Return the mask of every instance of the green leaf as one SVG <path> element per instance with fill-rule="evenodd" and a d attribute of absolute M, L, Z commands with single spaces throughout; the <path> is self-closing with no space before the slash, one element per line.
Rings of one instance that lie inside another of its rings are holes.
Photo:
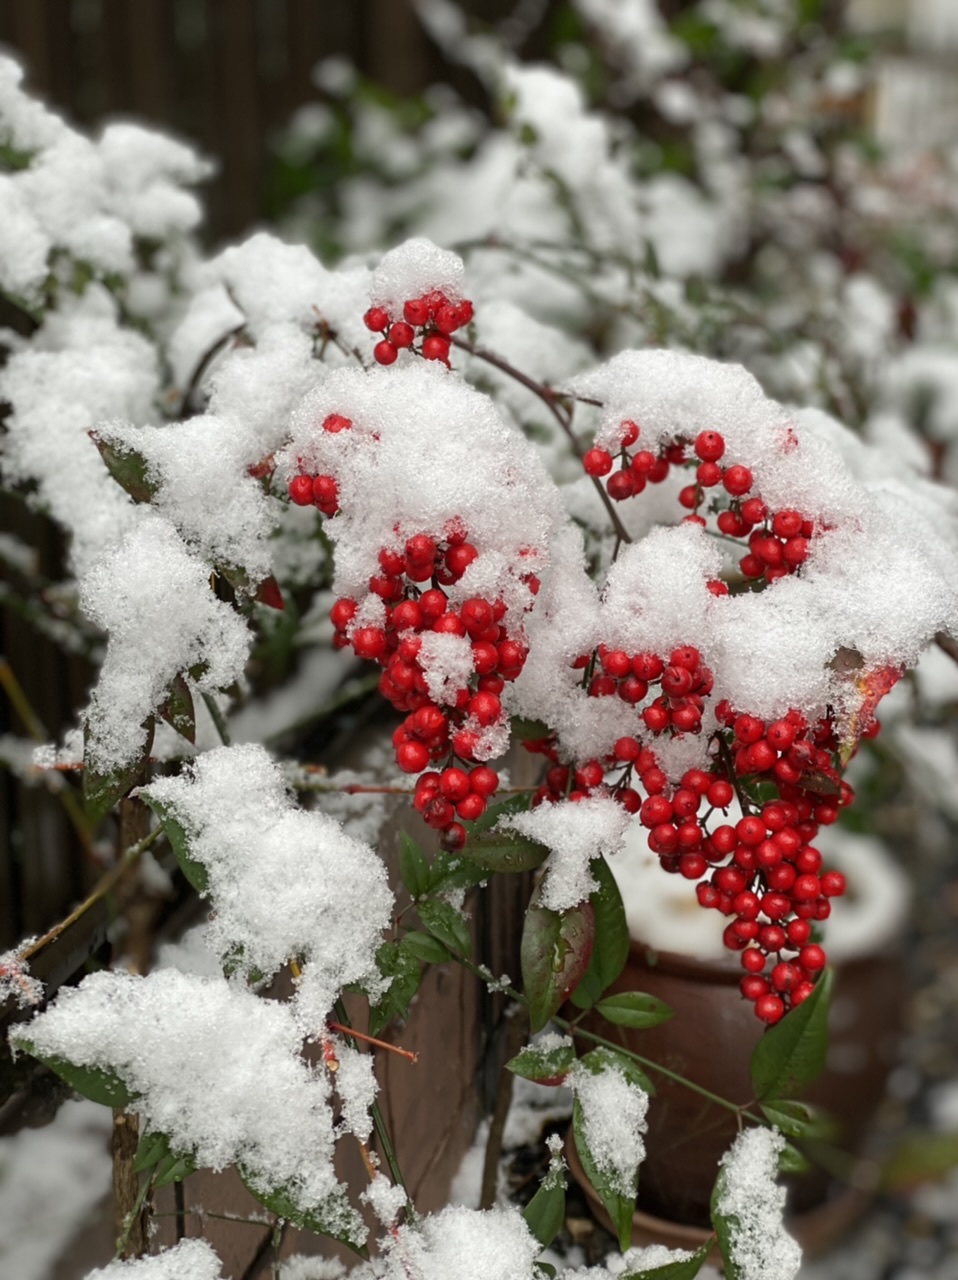
<path fill-rule="evenodd" d="M 450 960 L 450 953 L 444 945 L 429 934 L 413 931 L 405 935 L 401 941 L 401 946 L 418 960 L 432 964 L 441 964 Z"/>
<path fill-rule="evenodd" d="M 515 873 L 534 869 L 541 865 L 549 855 L 550 850 L 544 845 L 518 833 L 502 830 L 470 838 L 462 850 L 462 855 L 488 872 Z"/>
<path fill-rule="evenodd" d="M 655 1095 L 655 1088 L 651 1080 L 639 1064 L 624 1052 L 605 1046 L 601 1046 L 581 1057 L 580 1064 L 595 1075 L 607 1070 L 616 1070 L 622 1074 L 630 1084 L 640 1089 L 651 1097 Z"/>
<path fill-rule="evenodd" d="M 92 822 L 97 823 L 111 810 L 116 803 L 134 788 L 142 772 L 152 746 L 154 733 L 154 719 L 151 715 L 145 725 L 146 737 L 142 750 L 135 760 L 126 765 L 104 774 L 98 773 L 88 762 L 84 765 L 82 786 L 84 807 Z M 85 761 L 89 760 L 88 744 L 90 740 L 88 725 L 84 730 L 84 751 Z"/>
<path fill-rule="evenodd" d="M 617 883 L 605 859 L 600 858 L 590 862 L 590 873 L 599 886 L 590 898 L 595 914 L 595 939 L 590 967 L 598 980 L 602 992 L 621 975 L 629 955 L 630 938 L 622 897 Z"/>
<path fill-rule="evenodd" d="M 171 683 L 166 699 L 156 713 L 177 732 L 194 745 L 196 732 L 194 703 L 190 688 L 182 674 L 178 674 Z"/>
<path fill-rule="evenodd" d="M 597 975 L 593 969 L 588 968 L 582 980 L 570 997 L 571 1003 L 580 1010 L 587 1010 L 592 1008 L 601 996 L 603 988 Z"/>
<path fill-rule="evenodd" d="M 588 968 L 595 930 L 595 914 L 590 902 L 583 902 L 561 913 L 539 906 L 535 896 L 526 911 L 521 946 L 521 966 L 524 990 L 529 1006 L 530 1021 L 533 1032 L 540 1030 L 575 990 Z"/>
<path fill-rule="evenodd" d="M 384 942 L 377 951 L 377 965 L 383 976 L 391 978 L 390 986 L 380 1001 L 370 1007 L 370 1034 L 377 1036 L 393 1018 L 405 1018 L 409 1004 L 418 989 L 421 977 L 421 970 L 418 960 L 397 942 Z"/>
<path fill-rule="evenodd" d="M 584 1112 L 578 1097 L 575 1098 L 573 1113 L 573 1133 L 577 1153 L 584 1172 L 610 1216 L 617 1236 L 620 1250 L 625 1253 L 631 1243 L 632 1224 L 638 1185 L 638 1169 L 633 1179 L 629 1194 L 623 1193 L 614 1183 L 614 1178 L 600 1170 L 588 1145 Z"/>
<path fill-rule="evenodd" d="M 468 957 L 471 953 L 471 939 L 466 921 L 463 915 L 448 903 L 438 899 L 429 899 L 418 902 L 417 908 L 421 921 L 428 932 L 455 953 Z"/>
<path fill-rule="evenodd" d="M 527 811 L 529 807 L 529 796 L 521 792 L 487 807 L 481 816 L 473 822 L 465 824 L 470 840 L 481 833 L 492 830 L 502 817 Z"/>
<path fill-rule="evenodd" d="M 134 1172 L 141 1172 L 152 1168 L 169 1155 L 170 1150 L 166 1135 L 159 1132 L 146 1132 L 141 1136 L 137 1149 L 133 1166 Z"/>
<path fill-rule="evenodd" d="M 835 1137 L 836 1126 L 833 1117 L 823 1109 L 802 1101 L 786 1099 L 777 1099 L 771 1102 L 760 1104 L 761 1110 L 767 1120 L 784 1134 L 794 1138 L 816 1138 L 824 1141 Z"/>
<path fill-rule="evenodd" d="M 414 900 L 419 897 L 428 890 L 430 876 L 429 864 L 419 845 L 405 832 L 401 832 L 399 842 L 399 861 L 401 880 Z"/>
<path fill-rule="evenodd" d="M 162 826 L 179 865 L 189 884 L 201 894 L 206 894 L 208 890 L 208 874 L 205 865 L 191 857 L 189 838 L 184 828 L 167 805 L 153 797 L 148 788 L 142 788 L 139 794 L 156 815 Z"/>
<path fill-rule="evenodd" d="M 538 1272 L 549 1280 L 554 1280 L 557 1274 L 556 1269 L 553 1265 L 537 1260 L 534 1265 Z"/>
<path fill-rule="evenodd" d="M 653 1027 L 671 1019 L 675 1012 L 663 1001 L 646 993 L 629 992 L 614 995 L 599 1001 L 595 1007 L 596 1011 L 612 1023 L 638 1029 Z"/>
<path fill-rule="evenodd" d="M 426 892 L 432 894 L 471 888 L 488 878 L 486 871 L 459 854 L 452 854 L 441 850 L 434 858 L 429 870 L 429 877 Z"/>
<path fill-rule="evenodd" d="M 80 1095 L 102 1105 L 118 1109 L 127 1108 L 136 1097 L 116 1074 L 105 1068 L 78 1065 L 58 1056 L 39 1053 L 29 1039 L 16 1037 L 12 1040 L 17 1049 L 29 1053 L 55 1072 Z"/>
<path fill-rule="evenodd" d="M 738 1233 L 740 1226 L 738 1216 L 720 1213 L 718 1206 L 724 1195 L 726 1184 L 726 1174 L 724 1169 L 720 1169 L 713 1190 L 711 1200 L 711 1219 L 723 1261 L 725 1280 L 743 1280 L 742 1273 L 732 1257 L 732 1235 Z"/>
<path fill-rule="evenodd" d="M 515 716 L 511 718 L 510 723 L 512 736 L 521 741 L 538 741 L 550 735 L 550 727 L 542 721 Z"/>
<path fill-rule="evenodd" d="M 334 1192 L 325 1205 L 308 1210 L 302 1210 L 297 1206 L 286 1188 L 271 1188 L 264 1190 L 256 1180 L 253 1172 L 242 1166 L 236 1167 L 244 1184 L 257 1201 L 279 1217 L 297 1227 L 327 1236 L 345 1245 L 365 1259 L 369 1256 L 365 1246 L 367 1232 L 359 1216 L 349 1204 L 343 1187 Z"/>
<path fill-rule="evenodd" d="M 565 1179 L 561 1170 L 555 1173 L 550 1172 L 543 1181 L 536 1193 L 523 1211 L 523 1216 L 529 1229 L 542 1246 L 546 1248 L 552 1243 L 564 1223 L 566 1198 Z"/>
<path fill-rule="evenodd" d="M 533 1045 L 528 1046 L 506 1064 L 507 1069 L 515 1074 L 540 1084 L 554 1085 L 561 1083 L 575 1061 L 576 1056 L 574 1046 L 570 1043 L 551 1049 L 541 1049 Z"/>
<path fill-rule="evenodd" d="M 783 1173 L 803 1173 L 808 1172 L 811 1166 L 809 1161 L 797 1147 L 786 1141 L 778 1159 L 778 1172 Z"/>
<path fill-rule="evenodd" d="M 808 997 L 765 1033 L 754 1049 L 750 1066 L 753 1089 L 758 1100 L 769 1100 L 789 1097 L 799 1092 L 819 1075 L 825 1064 L 828 1044 L 828 1011 L 833 979 L 831 969 L 826 969 Z"/>
<path fill-rule="evenodd" d="M 156 492 L 157 485 L 148 478 L 148 467 L 145 459 L 137 451 L 121 448 L 106 441 L 95 432 L 90 432 L 91 437 L 114 480 L 138 503 L 149 503 Z"/>
<path fill-rule="evenodd" d="M 707 1260 L 712 1248 L 712 1243 L 710 1239 L 690 1258 L 665 1264 L 635 1272 L 631 1271 L 622 1275 L 619 1280 L 694 1280 Z"/>
<path fill-rule="evenodd" d="M 159 1163 L 153 1176 L 153 1187 L 158 1189 L 182 1180 L 195 1171 L 197 1166 L 191 1156 L 170 1152 L 167 1156 Z"/>
<path fill-rule="evenodd" d="M 880 1186 L 884 1191 L 897 1192 L 908 1191 L 925 1182 L 939 1179 L 958 1166 L 958 1133 L 951 1132 L 913 1131 L 905 1134 L 882 1167 Z"/>

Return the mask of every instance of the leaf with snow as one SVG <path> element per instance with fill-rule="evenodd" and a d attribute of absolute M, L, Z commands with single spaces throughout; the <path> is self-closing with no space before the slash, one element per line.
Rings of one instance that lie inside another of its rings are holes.
<path fill-rule="evenodd" d="M 764 1034 L 753 1050 L 750 1067 L 753 1089 L 758 1100 L 770 1100 L 790 1097 L 812 1082 L 824 1068 L 828 1045 L 828 1015 L 833 978 L 832 970 L 826 969 L 807 998 Z"/>
<path fill-rule="evenodd" d="M 786 1192 L 776 1181 L 779 1157 L 785 1145 L 785 1139 L 777 1130 L 758 1127 L 742 1131 L 722 1158 L 721 1169 L 712 1194 L 711 1213 L 728 1280 L 793 1280 L 801 1264 L 801 1250 L 785 1229 L 783 1222 Z"/>

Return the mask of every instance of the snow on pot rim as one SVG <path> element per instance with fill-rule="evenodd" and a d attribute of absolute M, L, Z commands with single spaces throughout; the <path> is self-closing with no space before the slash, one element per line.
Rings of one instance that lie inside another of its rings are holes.
<path fill-rule="evenodd" d="M 731 955 L 721 937 L 728 921 L 721 913 L 703 909 L 697 901 L 693 884 L 680 876 L 663 873 L 658 856 L 647 847 L 647 831 L 637 823 L 631 824 L 622 849 L 609 863 L 622 895 L 632 942 L 741 972 L 737 955 Z M 832 916 L 824 923 L 824 941 L 831 963 L 846 963 L 874 953 L 899 939 L 903 931 L 913 888 L 909 879 L 883 843 L 876 838 L 835 828 L 823 829 L 815 840 L 827 866 L 845 874 L 849 889 L 843 897 L 832 899 Z"/>

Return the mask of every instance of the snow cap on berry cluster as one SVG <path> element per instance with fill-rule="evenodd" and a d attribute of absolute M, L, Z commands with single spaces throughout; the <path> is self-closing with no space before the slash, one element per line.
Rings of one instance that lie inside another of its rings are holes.
<path fill-rule="evenodd" d="M 429 239 L 418 237 L 408 240 L 386 253 L 373 272 L 369 285 L 369 297 L 373 304 L 385 308 L 391 315 L 400 316 L 405 301 L 419 298 L 434 291 L 442 292 L 450 302 L 460 302 L 463 296 L 464 266 L 461 257 L 449 250 L 440 248 Z"/>
<path fill-rule="evenodd" d="M 337 480 L 341 512 L 327 528 L 336 543 L 336 592 L 360 599 L 367 593 L 369 578 L 380 572 L 377 556 L 381 548 L 402 549 L 406 539 L 423 532 L 441 542 L 457 520 L 479 554 L 448 594 L 456 601 L 480 594 L 490 600 L 500 596 L 509 608 L 526 609 L 532 596 L 522 577 L 541 570 L 550 536 L 564 519 L 560 496 L 533 446 L 506 426 L 490 399 L 435 366 L 423 364 L 398 370 L 337 370 L 304 401 L 294 418 L 292 443 L 278 460 L 280 471 L 330 474 Z M 350 428 L 324 432 L 323 422 L 333 413 L 349 419 Z"/>
<path fill-rule="evenodd" d="M 84 754 L 89 766 L 106 773 L 133 760 L 145 743 L 144 721 L 165 701 L 171 680 L 202 663 L 205 670 L 195 679 L 198 688 L 212 691 L 230 685 L 242 676 L 251 638 L 243 619 L 210 591 L 208 565 L 193 556 L 169 523 L 146 509 L 124 543 L 105 554 L 81 581 L 81 604 L 87 616 L 109 634 L 108 647 L 88 713 L 89 736 Z"/>
<path fill-rule="evenodd" d="M 717 1213 L 729 1220 L 731 1256 L 743 1280 L 793 1280 L 801 1264 L 801 1249 L 784 1228 L 782 1221 L 786 1191 L 775 1182 L 778 1158 L 785 1146 L 785 1140 L 778 1130 L 758 1127 L 744 1130 L 722 1158 Z"/>
<path fill-rule="evenodd" d="M 198 1165 L 218 1170 L 237 1163 L 255 1187 L 263 1191 L 282 1189 L 300 1210 L 321 1210 L 334 1234 L 365 1235 L 365 1231 L 337 1181 L 333 1163 L 335 1137 L 329 1073 L 309 1066 L 301 1056 L 303 1029 L 290 1004 L 260 998 L 238 984 L 161 969 L 142 977 L 114 970 L 89 974 L 78 987 L 62 989 L 53 1005 L 14 1035 L 30 1051 L 114 1073 L 133 1097 L 128 1107 L 141 1117 L 144 1130 L 164 1133 L 174 1151 L 191 1154 Z"/>
<path fill-rule="evenodd" d="M 299 810 L 287 792 L 280 771 L 262 747 L 250 744 L 219 748 L 203 754 L 183 776 L 156 779 L 142 793 L 176 818 L 187 834 L 191 858 L 205 866 L 214 914 L 206 936 L 210 947 L 244 974 L 271 977 L 293 956 L 303 960 L 296 1004 L 308 1029 L 320 1027 L 346 984 L 363 983 L 377 996 L 382 988 L 374 957 L 394 906 L 382 862 L 369 847 L 346 834 L 334 819 L 320 812 Z"/>
<path fill-rule="evenodd" d="M 173 1247 L 155 1255 L 125 1260 L 115 1260 L 102 1268 L 97 1268 L 87 1273 L 85 1280 L 221 1280 L 222 1274 L 220 1261 L 213 1249 L 205 1240 L 198 1238 L 188 1238 L 180 1241 Z"/>
<path fill-rule="evenodd" d="M 427 1215 L 414 1225 L 405 1224 L 381 1242 L 385 1252 L 385 1261 L 359 1266 L 350 1273 L 355 1280 L 446 1280 L 453 1276 L 458 1280 L 533 1280 L 535 1260 L 542 1248 L 516 1207 L 497 1207 L 483 1211 L 452 1205 L 435 1214 Z"/>
<path fill-rule="evenodd" d="M 615 854 L 621 847 L 631 819 L 622 806 L 609 797 L 591 796 L 578 802 L 570 801 L 542 805 L 528 812 L 508 816 L 501 819 L 497 827 L 514 830 L 545 845 L 551 850 L 540 892 L 540 905 L 555 911 L 563 911 L 583 901 L 598 887 L 589 870 L 594 859 Z"/>

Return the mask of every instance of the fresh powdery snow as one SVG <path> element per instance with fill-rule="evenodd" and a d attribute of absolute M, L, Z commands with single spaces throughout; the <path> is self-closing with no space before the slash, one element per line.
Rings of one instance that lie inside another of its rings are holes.
<path fill-rule="evenodd" d="M 301 1057 L 303 1030 L 292 1005 L 260 998 L 240 985 L 221 978 L 207 979 L 164 968 L 142 977 L 114 970 L 90 974 L 78 987 L 62 989 L 53 1005 L 15 1033 L 32 1052 L 114 1072 L 134 1096 L 129 1108 L 141 1116 L 145 1129 L 166 1134 L 173 1150 L 191 1153 L 199 1166 L 221 1169 L 237 1163 L 260 1191 L 283 1189 L 300 1209 L 318 1211 L 336 1234 L 364 1235 L 358 1216 L 346 1203 L 332 1165 L 335 1133 L 331 1103 L 332 1080 L 324 1068 L 312 1069 Z"/>
<path fill-rule="evenodd" d="M 449 1205 L 438 1213 L 425 1217 L 417 1225 L 405 1225 L 384 1242 L 387 1251 L 385 1257 L 354 1269 L 350 1274 L 353 1280 L 452 1280 L 533 1280 L 533 1263 L 542 1249 L 516 1207 L 499 1207 L 484 1211 Z"/>
<path fill-rule="evenodd" d="M 181 776 L 153 780 L 143 793 L 175 818 L 187 833 L 191 857 L 206 867 L 214 913 L 207 940 L 220 956 L 246 974 L 274 975 L 290 958 L 300 957 L 304 964 L 294 1007 L 308 1031 L 319 1031 L 345 984 L 362 983 L 375 994 L 382 986 L 375 963 L 375 953 L 390 918 L 393 903 L 383 862 L 372 849 L 347 835 L 335 820 L 320 812 L 302 811 L 288 794 L 280 771 L 261 746 L 250 744 L 216 749 L 204 754 Z"/>
<path fill-rule="evenodd" d="M 801 1263 L 801 1248 L 784 1229 L 782 1219 L 787 1191 L 776 1182 L 778 1158 L 786 1143 L 779 1130 L 756 1127 L 742 1131 L 722 1159 L 723 1187 L 717 1203 L 718 1213 L 730 1220 L 730 1252 L 743 1280 L 793 1280 Z"/>
<path fill-rule="evenodd" d="M 220 1260 L 209 1244 L 204 1240 L 196 1238 L 182 1240 L 172 1248 L 155 1255 L 127 1261 L 118 1260 L 88 1273 L 84 1280 L 223 1280 Z"/>
<path fill-rule="evenodd" d="M 620 1196 L 634 1197 L 637 1173 L 645 1154 L 644 1138 L 649 1098 L 645 1092 L 630 1082 L 617 1067 L 606 1065 L 597 1073 L 578 1062 L 569 1073 L 566 1083 L 572 1088 L 581 1109 L 586 1143 L 595 1166 Z"/>

